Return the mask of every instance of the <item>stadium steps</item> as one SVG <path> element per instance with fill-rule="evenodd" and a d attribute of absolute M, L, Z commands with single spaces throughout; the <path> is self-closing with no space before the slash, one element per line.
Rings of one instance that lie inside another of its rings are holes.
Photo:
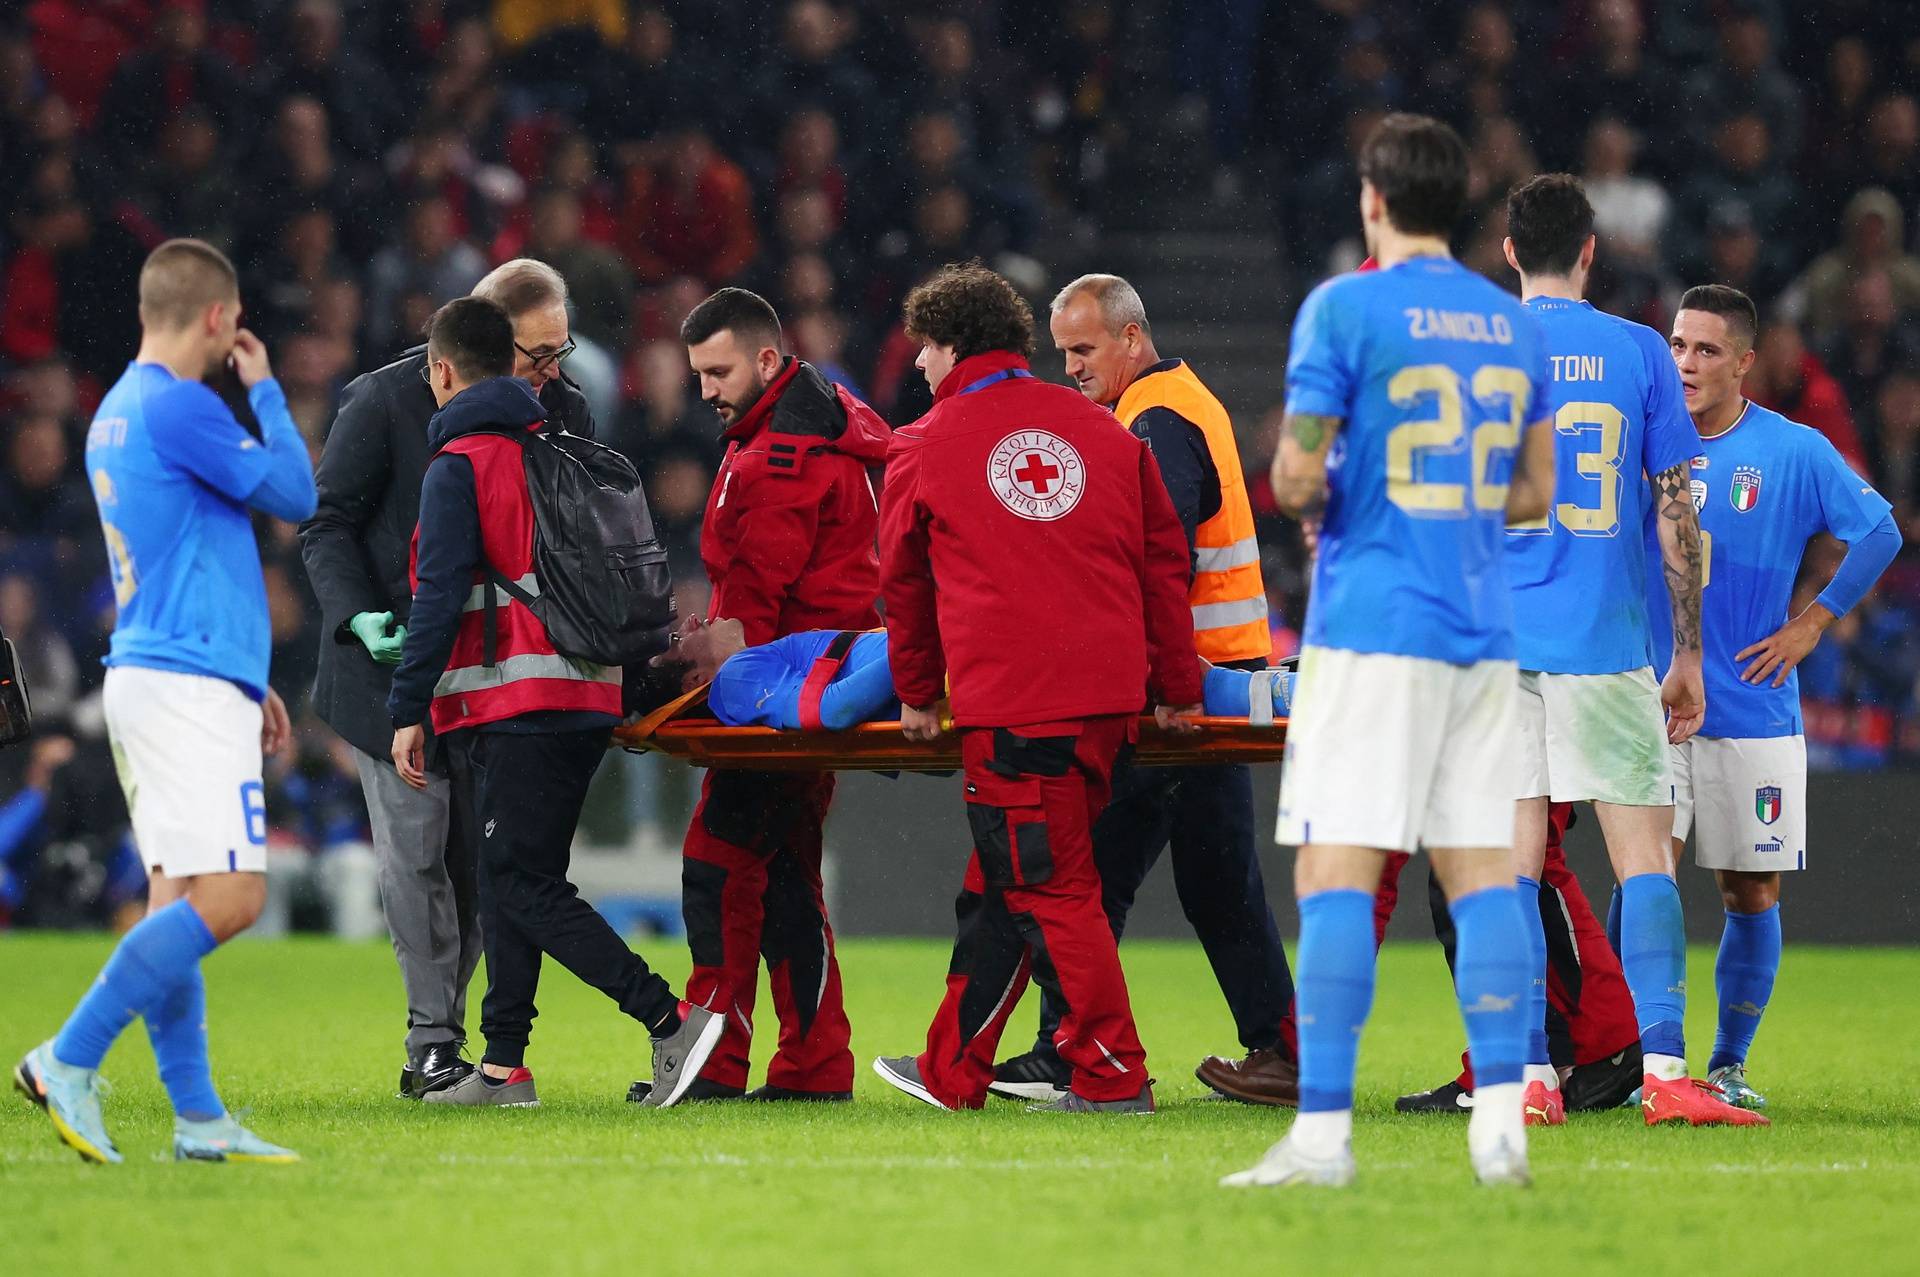
<path fill-rule="evenodd" d="M 1243 439 L 1266 410 L 1281 400 L 1291 303 L 1286 273 L 1273 235 L 1240 229 L 1203 230 L 1190 224 L 1174 230 L 1124 230 L 1104 237 L 1102 263 L 1096 267 L 1124 275 L 1139 289 L 1153 319 L 1156 344 L 1165 354 L 1186 357 L 1228 408 Z"/>

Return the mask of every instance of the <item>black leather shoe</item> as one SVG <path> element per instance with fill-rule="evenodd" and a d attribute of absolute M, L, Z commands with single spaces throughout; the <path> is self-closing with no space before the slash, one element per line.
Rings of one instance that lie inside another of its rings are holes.
<path fill-rule="evenodd" d="M 406 1093 L 417 1099 L 458 1083 L 474 1070 L 475 1065 L 461 1056 L 464 1044 L 455 1039 L 427 1045 L 410 1056 Z"/>
<path fill-rule="evenodd" d="M 396 1098 L 414 1099 L 412 1088 L 413 1069 L 410 1061 L 402 1066 Z"/>

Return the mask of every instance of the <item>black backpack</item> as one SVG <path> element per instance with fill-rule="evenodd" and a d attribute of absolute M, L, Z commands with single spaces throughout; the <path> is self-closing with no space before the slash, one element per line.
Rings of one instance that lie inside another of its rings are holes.
<path fill-rule="evenodd" d="M 616 450 L 564 431 L 502 432 L 520 444 L 535 521 L 534 572 L 538 593 L 528 591 L 486 563 L 484 665 L 494 666 L 496 587 L 529 608 L 543 625 L 554 648 L 562 655 L 605 666 L 641 665 L 669 647 L 674 605 L 666 553 L 657 540 L 640 478 L 632 464 Z"/>

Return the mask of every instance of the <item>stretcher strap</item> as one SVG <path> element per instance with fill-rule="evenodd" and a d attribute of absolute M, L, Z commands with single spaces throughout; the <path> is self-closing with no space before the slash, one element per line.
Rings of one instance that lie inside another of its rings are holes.
<path fill-rule="evenodd" d="M 1274 693 L 1281 671 L 1275 669 L 1252 672 L 1250 676 L 1248 722 L 1254 727 L 1272 727 L 1275 718 Z"/>
<path fill-rule="evenodd" d="M 805 678 L 799 695 L 798 714 L 802 731 L 815 732 L 823 730 L 821 715 L 821 702 L 826 690 L 843 664 L 848 653 L 859 635 L 854 632 L 842 632 L 836 635 L 822 655 L 814 660 Z"/>

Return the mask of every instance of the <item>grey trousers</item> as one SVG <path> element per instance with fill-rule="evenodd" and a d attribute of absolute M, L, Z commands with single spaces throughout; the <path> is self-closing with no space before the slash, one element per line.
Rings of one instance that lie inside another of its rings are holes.
<path fill-rule="evenodd" d="M 426 791 L 416 791 L 401 779 L 391 761 L 354 750 L 379 863 L 379 892 L 408 1002 L 407 1048 L 411 1056 L 432 1043 L 466 1039 L 464 1020 L 466 992 L 482 952 L 476 913 L 475 843 L 463 805 L 450 801 L 450 782 L 444 777 L 431 777 Z"/>

